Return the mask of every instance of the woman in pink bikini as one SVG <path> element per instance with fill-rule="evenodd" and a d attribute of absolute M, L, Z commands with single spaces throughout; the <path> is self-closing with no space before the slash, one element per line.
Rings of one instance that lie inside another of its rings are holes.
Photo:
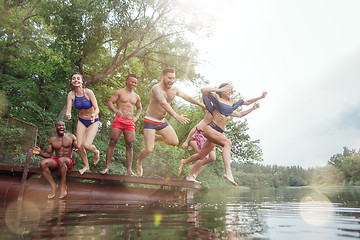
<path fill-rule="evenodd" d="M 67 100 L 66 115 L 66 119 L 71 119 L 71 113 L 72 103 L 74 102 L 75 107 L 79 110 L 79 117 L 77 125 L 76 135 L 78 144 L 79 155 L 80 155 L 85 166 L 78 171 L 82 174 L 89 169 L 89 165 L 86 150 L 91 151 L 94 155 L 94 164 L 98 164 L 100 152 L 93 144 L 93 141 L 96 135 L 98 128 L 99 124 L 99 120 L 98 116 L 99 112 L 99 109 L 96 98 L 92 90 L 84 87 L 84 80 L 83 76 L 79 73 L 74 73 L 71 77 L 71 84 L 74 89 L 68 93 Z"/>

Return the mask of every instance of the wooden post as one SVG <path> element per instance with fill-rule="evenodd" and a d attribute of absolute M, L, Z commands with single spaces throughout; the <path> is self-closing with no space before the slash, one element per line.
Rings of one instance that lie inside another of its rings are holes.
<path fill-rule="evenodd" d="M 30 149 L 27 153 L 26 159 L 23 172 L 22 177 L 20 188 L 18 196 L 18 201 L 20 202 L 22 201 L 25 188 L 28 175 L 30 164 L 31 158 L 31 154 Z"/>

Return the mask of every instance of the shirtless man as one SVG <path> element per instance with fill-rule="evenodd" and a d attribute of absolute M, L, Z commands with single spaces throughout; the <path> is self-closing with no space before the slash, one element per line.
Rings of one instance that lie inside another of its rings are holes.
<path fill-rule="evenodd" d="M 74 164 L 74 160 L 72 158 L 72 154 L 73 148 L 77 148 L 77 140 L 74 134 L 69 133 L 65 133 L 65 123 L 62 121 L 58 121 L 55 123 L 55 127 L 57 134 L 49 139 L 49 143 L 46 153 L 41 152 L 41 149 L 37 146 L 31 149 L 31 153 L 39 155 L 44 158 L 40 163 L 42 173 L 50 184 L 52 189 L 48 195 L 48 199 L 54 198 L 58 185 L 54 181 L 51 174 L 51 170 L 60 170 L 61 180 L 60 193 L 59 198 L 62 199 L 67 196 L 67 192 L 66 177 L 67 171 L 72 169 Z M 55 157 L 52 158 L 53 152 L 55 149 Z"/>
<path fill-rule="evenodd" d="M 133 151 L 133 142 L 135 134 L 135 123 L 138 119 L 141 113 L 142 109 L 140 98 L 133 90 L 137 84 L 137 78 L 135 74 L 129 74 L 126 80 L 126 87 L 117 90 L 112 96 L 109 100 L 107 106 L 116 114 L 112 126 L 110 137 L 110 142 L 106 154 L 106 168 L 99 173 L 104 174 L 109 173 L 109 168 L 110 162 L 114 152 L 114 149 L 121 134 L 123 133 L 126 145 L 127 173 L 127 175 L 136 176 L 132 171 Z M 134 118 L 133 115 L 134 106 L 136 106 L 136 111 Z M 114 103 L 116 103 L 117 107 L 116 109 Z"/>
<path fill-rule="evenodd" d="M 141 177 L 143 174 L 142 162 L 153 150 L 155 141 L 162 141 L 169 145 L 176 146 L 179 144 L 178 138 L 173 128 L 168 123 L 165 118 L 166 114 L 168 113 L 182 124 L 188 123 L 189 119 L 184 115 L 180 115 L 175 112 L 170 105 L 176 96 L 180 97 L 189 102 L 197 105 L 203 108 L 204 112 L 206 108 L 204 104 L 189 96 L 173 86 L 175 79 L 175 68 L 164 68 L 161 78 L 163 80 L 153 86 L 150 93 L 150 100 L 144 120 L 144 132 L 145 148 L 141 150 L 137 162 L 137 172 Z M 160 135 L 154 135 L 156 130 Z"/>

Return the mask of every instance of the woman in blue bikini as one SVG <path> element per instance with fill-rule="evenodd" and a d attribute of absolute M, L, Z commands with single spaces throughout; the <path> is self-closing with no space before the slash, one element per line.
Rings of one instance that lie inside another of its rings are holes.
<path fill-rule="evenodd" d="M 85 149 L 94 153 L 94 164 L 98 164 L 100 152 L 93 144 L 93 141 L 96 135 L 98 128 L 99 124 L 99 120 L 98 116 L 99 112 L 99 109 L 96 98 L 92 90 L 88 89 L 83 86 L 84 82 L 83 76 L 79 73 L 74 73 L 71 77 L 71 84 L 74 89 L 68 93 L 67 100 L 66 119 L 71 119 L 71 113 L 72 103 L 74 102 L 75 107 L 79 110 L 79 117 L 77 125 L 76 136 L 77 137 L 79 154 L 80 155 L 85 166 L 78 171 L 82 174 L 89 169 L 89 165 Z"/>
<path fill-rule="evenodd" d="M 204 102 L 208 110 L 213 116 L 212 120 L 204 129 L 204 135 L 207 139 L 203 147 L 200 152 L 193 155 L 186 159 L 183 159 L 181 164 L 185 164 L 202 159 L 209 154 L 216 145 L 219 145 L 223 147 L 222 155 L 225 167 L 225 172 L 224 177 L 234 185 L 237 186 L 232 174 L 230 163 L 231 151 L 231 142 L 223 134 L 224 128 L 231 116 L 238 117 L 242 117 L 260 106 L 258 104 L 254 104 L 253 108 L 243 112 L 236 112 L 235 110 L 241 105 L 249 105 L 265 97 L 268 94 L 265 92 L 259 97 L 247 100 L 236 100 L 230 99 L 232 92 L 231 84 L 225 83 L 219 86 L 219 88 L 205 88 L 201 89 L 202 93 L 204 96 Z M 202 161 L 192 167 L 191 172 L 195 172 L 205 164 L 207 163 Z"/>

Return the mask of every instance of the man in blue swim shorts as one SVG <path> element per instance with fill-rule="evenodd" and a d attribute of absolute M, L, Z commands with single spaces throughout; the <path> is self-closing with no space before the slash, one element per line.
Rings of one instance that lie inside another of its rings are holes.
<path fill-rule="evenodd" d="M 175 80 L 175 68 L 164 68 L 161 78 L 163 80 L 153 86 L 150 93 L 150 100 L 149 105 L 146 111 L 146 115 L 144 121 L 144 133 L 145 147 L 140 152 L 137 162 L 137 172 L 141 177 L 143 174 L 142 161 L 153 151 L 154 147 L 155 141 L 162 141 L 169 145 L 176 146 L 179 144 L 178 138 L 173 128 L 169 125 L 165 119 L 166 114 L 168 113 L 182 124 L 188 123 L 189 119 L 184 115 L 180 115 L 173 110 L 170 104 L 174 99 L 177 96 L 191 103 L 202 107 L 205 112 L 206 108 L 204 104 L 182 92 L 177 87 L 173 87 Z M 156 131 L 159 135 L 155 135 Z"/>

